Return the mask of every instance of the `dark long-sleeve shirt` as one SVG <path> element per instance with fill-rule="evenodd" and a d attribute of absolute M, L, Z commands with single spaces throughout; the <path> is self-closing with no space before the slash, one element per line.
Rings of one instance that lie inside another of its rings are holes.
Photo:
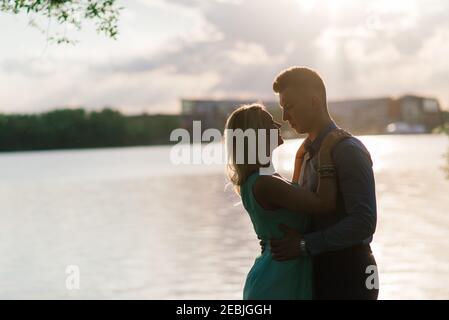
<path fill-rule="evenodd" d="M 335 148 L 332 156 L 336 167 L 338 183 L 337 212 L 329 215 L 313 216 L 313 231 L 305 235 L 307 249 L 313 256 L 324 252 L 338 250 L 360 244 L 369 244 L 376 229 L 377 216 L 376 205 L 375 184 L 371 158 L 369 153 L 361 141 L 353 136 L 340 142 Z M 314 141 L 306 146 L 306 153 L 300 178 L 299 185 L 315 192 L 317 191 L 319 177 L 317 172 L 318 166 L 318 152 L 322 142 L 327 134 L 338 127 L 332 122 L 327 128 L 320 133 Z"/>

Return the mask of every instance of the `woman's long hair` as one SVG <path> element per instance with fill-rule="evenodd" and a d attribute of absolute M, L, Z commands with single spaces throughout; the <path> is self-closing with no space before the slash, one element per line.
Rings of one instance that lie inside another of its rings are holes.
<path fill-rule="evenodd" d="M 251 152 L 255 152 L 256 160 L 256 165 L 260 165 L 257 156 L 257 148 L 259 144 L 258 139 L 258 129 L 268 129 L 272 120 L 271 115 L 267 112 L 265 107 L 261 104 L 252 104 L 248 105 L 242 105 L 231 114 L 226 121 L 225 130 L 225 138 L 227 158 L 227 175 L 230 181 L 233 185 L 237 193 L 240 194 L 240 188 L 241 186 L 252 172 L 249 170 L 254 169 L 254 164 L 248 163 L 249 156 L 249 151 L 251 148 Z M 243 154 L 238 154 L 236 149 L 237 145 L 236 137 L 231 134 L 234 131 L 240 129 L 244 132 L 248 129 L 254 129 L 256 133 L 256 145 L 250 148 L 248 139 L 244 139 L 244 145 L 243 150 L 239 149 L 238 151 L 243 151 Z M 243 163 L 236 160 L 243 157 Z"/>

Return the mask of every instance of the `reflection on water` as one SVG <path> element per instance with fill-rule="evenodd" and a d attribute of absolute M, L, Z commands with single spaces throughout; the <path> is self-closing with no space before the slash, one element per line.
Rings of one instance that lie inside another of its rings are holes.
<path fill-rule="evenodd" d="M 0 298 L 55 298 L 240 299 L 246 274 L 260 250 L 248 217 L 231 188 L 225 189 L 226 182 L 222 165 L 204 166 L 174 166 L 169 164 L 169 147 L 143 147 L 135 148 L 0 154 L 2 178 L 0 184 L 0 201 L 2 208 L 0 219 Z M 380 298 L 449 299 L 449 236 L 448 196 L 449 184 L 440 168 L 447 162 L 443 155 L 449 144 L 446 136 L 425 135 L 421 136 L 377 136 L 361 137 L 373 156 L 377 188 L 379 220 L 373 248 L 379 265 L 381 287 Z M 291 175 L 294 155 L 300 141 L 289 141 L 278 150 L 276 167 L 286 176 Z M 69 291 L 65 287 L 66 265 L 79 265 L 81 274 L 80 290 Z"/>

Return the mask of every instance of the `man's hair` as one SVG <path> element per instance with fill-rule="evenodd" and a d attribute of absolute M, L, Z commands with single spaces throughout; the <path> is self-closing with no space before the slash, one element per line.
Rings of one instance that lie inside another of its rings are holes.
<path fill-rule="evenodd" d="M 317 72 L 309 68 L 305 67 L 291 67 L 287 69 L 282 71 L 276 78 L 273 84 L 273 89 L 275 93 L 280 93 L 289 87 L 296 87 L 298 88 L 303 87 L 315 90 L 322 95 L 326 102 L 326 90 L 324 82 L 320 76 Z"/>

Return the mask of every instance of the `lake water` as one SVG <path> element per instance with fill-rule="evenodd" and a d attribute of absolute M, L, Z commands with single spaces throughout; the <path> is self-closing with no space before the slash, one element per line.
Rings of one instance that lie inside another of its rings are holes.
<path fill-rule="evenodd" d="M 137 147 L 110 149 L 7 153 L 0 154 L 0 298 L 7 299 L 75 299 L 240 299 L 246 275 L 260 250 L 248 216 L 231 188 L 226 188 L 223 165 L 175 165 L 170 162 L 170 147 Z M 378 227 L 372 247 L 380 267 L 380 299 L 449 299 L 449 181 L 443 168 L 448 165 L 445 155 L 449 149 L 449 138 L 437 135 L 413 135 L 409 136 L 360 136 L 372 154 L 376 180 L 378 208 Z M 276 167 L 285 177 L 290 177 L 295 152 L 301 140 L 290 140 L 278 150 Z M 80 273 L 80 289 L 68 290 L 66 267 L 76 265 Z"/>

